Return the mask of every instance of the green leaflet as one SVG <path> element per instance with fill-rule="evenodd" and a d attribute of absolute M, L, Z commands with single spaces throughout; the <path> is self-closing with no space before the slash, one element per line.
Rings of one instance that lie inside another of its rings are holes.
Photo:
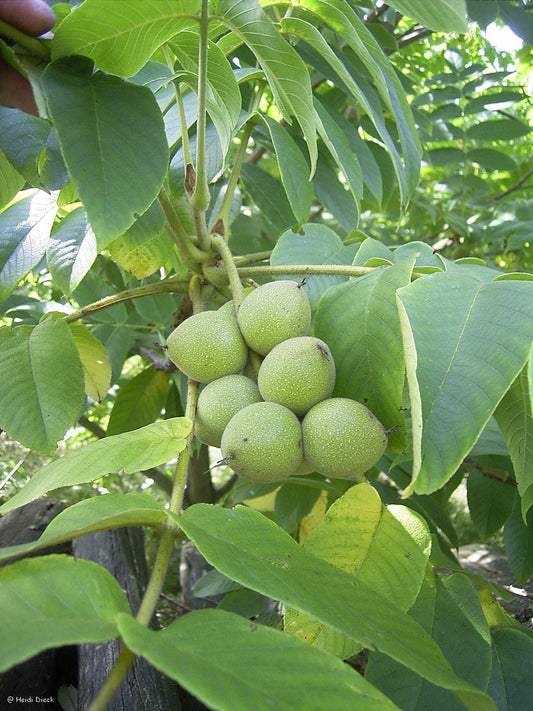
<path fill-rule="evenodd" d="M 494 705 L 488 697 L 454 674 L 437 646 L 417 623 L 390 601 L 379 598 L 370 587 L 341 570 L 305 551 L 286 533 L 258 512 L 240 505 L 228 510 L 215 505 L 197 504 L 190 507 L 176 519 L 183 530 L 195 543 L 204 557 L 222 573 L 245 586 L 272 597 L 307 614 L 365 646 L 379 649 L 435 684 L 449 689 L 472 711 L 485 709 L 494 711 Z"/>
<path fill-rule="evenodd" d="M 290 124 L 294 116 L 301 127 L 311 161 L 311 173 L 314 172 L 317 157 L 315 117 L 312 102 L 311 82 L 306 66 L 297 53 L 272 24 L 256 0 L 219 0 L 216 17 L 233 31 L 253 52 L 265 74 L 273 93 L 279 109 L 285 119 Z"/>
<path fill-rule="evenodd" d="M 320 300 L 315 322 L 315 334 L 329 344 L 337 367 L 337 378 L 334 395 L 352 398 L 364 403 L 382 422 L 386 429 L 396 428 L 390 434 L 389 445 L 393 451 L 402 451 L 406 445 L 406 428 L 403 410 L 404 366 L 401 332 L 395 299 L 396 291 L 410 282 L 415 257 L 408 257 L 395 265 L 376 270 L 366 276 L 354 279 L 329 289 Z"/>
<path fill-rule="evenodd" d="M 23 560 L 0 569 L 0 605 L 3 612 L 0 621 L 0 634 L 2 641 L 0 649 L 0 671 L 4 671 L 48 648 L 83 643 L 101 642 L 118 636 L 116 617 L 118 613 L 129 613 L 129 605 L 126 597 L 115 578 L 105 569 L 93 562 L 60 555 L 50 555 L 45 557 Z"/>
<path fill-rule="evenodd" d="M 113 528 L 136 525 L 144 525 L 159 528 L 166 519 L 166 514 L 161 504 L 150 495 L 133 493 L 128 495 L 118 494 L 107 494 L 83 500 L 65 509 L 56 516 L 37 540 L 0 549 L 0 561 L 66 541 L 93 532 Z"/>
<path fill-rule="evenodd" d="M 26 486 L 0 507 L 0 513 L 5 513 L 57 488 L 93 481 L 111 472 L 132 473 L 160 465 L 174 458 L 185 446 L 185 437 L 190 433 L 191 423 L 187 418 L 173 418 L 151 424 L 139 429 L 109 437 L 89 444 L 45 466 L 36 472 Z"/>
<path fill-rule="evenodd" d="M 57 204 L 54 196 L 40 190 L 33 190 L 18 194 L 17 199 L 0 214 L 0 231 L 2 235 L 2 240 L 0 244 L 0 301 L 6 299 L 20 281 L 40 260 L 45 253 L 50 233 L 57 209 Z"/>
<path fill-rule="evenodd" d="M 415 600 L 423 581 L 431 548 L 431 537 L 423 519 L 418 517 L 403 506 L 384 507 L 376 490 L 368 484 L 360 484 L 350 488 L 332 504 L 317 527 L 311 534 L 304 545 L 305 550 L 347 572 L 368 585 L 377 596 L 388 598 L 401 609 L 408 610 Z M 304 614 L 288 607 L 285 614 L 284 629 L 333 654 L 346 658 L 358 651 L 359 645 Z"/>
<path fill-rule="evenodd" d="M 85 394 L 84 375 L 78 351 L 68 325 L 64 320 L 48 317 L 33 328 L 24 326 L 14 328 L 0 327 L 0 425 L 9 435 L 28 447 L 47 453 L 51 453 L 68 428 L 73 426 L 81 411 Z"/>
<path fill-rule="evenodd" d="M 56 30 L 51 47 L 53 59 L 76 54 L 91 58 L 98 67 L 109 73 L 125 76 L 132 76 L 146 64 L 156 49 L 184 29 L 197 28 L 197 20 L 193 17 L 200 9 L 200 0 L 180 0 L 179 4 L 171 0 L 159 0 L 155 2 L 147 2 L 143 0 L 129 0 L 127 13 L 120 5 L 104 0 L 86 0 L 69 14 Z"/>
<path fill-rule="evenodd" d="M 465 0 L 434 0 L 429 4 L 424 0 L 393 0 L 388 4 L 392 7 L 428 28 L 438 32 L 453 32 L 462 33 L 467 31 L 467 24 Z"/>
<path fill-rule="evenodd" d="M 356 673 L 338 660 L 323 654 L 295 638 L 222 610 L 200 610 L 186 614 L 160 633 L 144 628 L 128 615 L 121 615 L 118 621 L 122 638 L 130 649 L 144 657 L 157 668 L 181 684 L 197 697 L 211 707 L 226 711 L 272 711 L 324 711 L 344 711 L 356 708 L 360 711 L 393 711 L 398 708 Z"/>
<path fill-rule="evenodd" d="M 414 464 L 412 481 L 406 492 L 429 493 L 438 489 L 452 476 L 475 443 L 503 396 L 524 366 L 531 347 L 533 316 L 533 286 L 530 282 L 517 280 L 477 281 L 472 272 L 457 270 L 432 274 L 399 289 L 397 293 L 412 414 Z M 480 278 L 487 278 L 484 270 Z"/>
<path fill-rule="evenodd" d="M 70 57 L 51 62 L 43 73 L 42 80 L 49 111 L 58 134 L 64 159 L 87 213 L 88 220 L 94 230 L 100 249 L 124 231 L 155 201 L 168 168 L 168 147 L 161 113 L 151 90 L 99 71 L 93 73 L 93 62 L 85 57 Z"/>

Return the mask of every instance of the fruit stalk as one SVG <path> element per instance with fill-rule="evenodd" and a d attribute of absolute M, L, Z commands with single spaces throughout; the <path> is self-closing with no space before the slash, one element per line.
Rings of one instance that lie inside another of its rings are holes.
<path fill-rule="evenodd" d="M 211 242 L 213 247 L 220 255 L 224 263 L 229 281 L 235 308 L 236 310 L 240 305 L 244 297 L 244 291 L 239 274 L 234 262 L 232 253 L 226 242 L 222 236 L 214 233 L 211 237 Z"/>
<path fill-rule="evenodd" d="M 190 237 L 186 232 L 167 193 L 163 187 L 158 195 L 158 199 L 167 220 L 167 229 L 177 246 L 181 257 L 185 265 L 195 272 L 201 271 L 200 264 L 208 258 L 208 253 L 194 245 Z"/>
<path fill-rule="evenodd" d="M 116 294 L 109 296 L 87 305 L 67 315 L 64 320 L 68 323 L 74 322 L 92 314 L 120 303 L 145 296 L 161 293 L 187 293 L 189 280 L 179 276 L 175 276 L 153 284 L 148 284 L 125 290 Z"/>

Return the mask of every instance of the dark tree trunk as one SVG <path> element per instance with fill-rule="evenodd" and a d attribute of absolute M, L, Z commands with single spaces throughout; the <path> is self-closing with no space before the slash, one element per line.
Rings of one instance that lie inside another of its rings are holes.
<path fill-rule="evenodd" d="M 133 614 L 137 612 L 148 578 L 148 573 L 145 556 L 143 531 L 137 527 L 97 532 L 74 540 L 73 547 L 75 556 L 97 562 L 111 572 L 127 595 Z M 134 663 L 108 711 L 177 711 L 181 710 L 180 693 L 178 685 L 162 674 L 139 656 Z M 83 644 L 78 647 L 78 706 L 80 711 L 86 708 L 99 690 L 113 667 L 120 650 L 120 644 L 117 639 L 98 644 Z"/>

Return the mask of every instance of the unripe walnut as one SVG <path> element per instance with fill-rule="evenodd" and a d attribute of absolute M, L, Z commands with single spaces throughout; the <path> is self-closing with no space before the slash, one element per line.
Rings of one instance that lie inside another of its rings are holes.
<path fill-rule="evenodd" d="M 240 476 L 256 483 L 269 483 L 282 480 L 295 473 L 302 462 L 302 448 L 301 425 L 296 415 L 286 408 L 276 403 L 268 402 L 258 402 L 242 409 L 230 420 L 222 436 L 221 445 L 222 454 L 228 465 Z"/>
<path fill-rule="evenodd" d="M 307 294 L 301 285 L 294 281 L 286 280 L 267 282 L 248 294 L 242 302 L 238 310 L 237 317 L 240 329 L 246 342 L 251 349 L 261 355 L 265 355 L 275 346 L 286 339 L 307 334 L 311 323 L 311 310 Z"/>
<path fill-rule="evenodd" d="M 330 396 L 334 388 L 336 371 L 332 354 L 325 342 L 315 337 L 304 336 L 287 339 L 273 348 L 264 358 L 258 371 L 258 386 L 264 400 L 276 402 L 287 407 L 299 416 L 303 416 L 312 406 Z"/>
<path fill-rule="evenodd" d="M 305 459 L 315 471 L 327 477 L 343 479 L 357 478 L 376 464 L 386 450 L 388 439 L 387 434 L 382 424 L 366 406 L 359 402 L 346 398 L 330 398 L 320 402 L 310 409 L 302 421 L 302 428 Z"/>
<path fill-rule="evenodd" d="M 205 311 L 193 315 L 181 323 L 169 336 L 167 340 L 168 355 L 178 368 L 189 377 L 201 383 L 208 383 L 225 375 L 239 373 L 245 366 L 248 356 L 248 349 L 239 330 L 235 315 L 229 310 Z"/>

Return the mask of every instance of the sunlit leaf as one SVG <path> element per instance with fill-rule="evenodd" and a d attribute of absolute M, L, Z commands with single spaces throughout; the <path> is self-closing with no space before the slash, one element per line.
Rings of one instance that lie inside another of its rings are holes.
<path fill-rule="evenodd" d="M 50 523 L 42 534 L 37 540 L 0 549 L 0 561 L 51 546 L 86 534 L 111 528 L 138 525 L 150 526 L 158 529 L 167 517 L 161 504 L 148 494 L 132 493 L 127 495 L 119 494 L 107 494 L 83 500 L 60 512 Z"/>
<path fill-rule="evenodd" d="M 67 214 L 52 233 L 47 246 L 47 263 L 53 279 L 66 295 L 70 295 L 88 271 L 96 258 L 97 252 L 96 238 L 89 224 L 83 207 L 78 207 Z"/>
<path fill-rule="evenodd" d="M 173 418 L 151 424 L 139 429 L 99 440 L 88 444 L 43 467 L 35 473 L 27 485 L 0 507 L 1 514 L 21 506 L 48 492 L 58 488 L 93 481 L 110 473 L 129 474 L 160 465 L 174 458 L 185 446 L 185 438 L 190 431 L 191 423 L 187 418 Z"/>
<path fill-rule="evenodd" d="M 533 332 L 533 285 L 524 281 L 477 281 L 470 273 L 461 273 L 457 268 L 454 272 L 436 273 L 417 280 L 398 291 L 399 303 L 412 413 L 414 463 L 413 480 L 408 490 L 420 493 L 429 493 L 439 488 L 453 475 L 478 438 L 501 399 L 522 368 L 529 354 Z"/>
<path fill-rule="evenodd" d="M 200 7 L 200 0 L 181 0 L 178 5 L 172 0 L 158 0 L 154 3 L 143 0 L 129 0 L 127 13 L 123 11 L 123 7 L 105 0 L 87 0 L 80 4 L 64 19 L 55 32 L 52 44 L 52 59 L 76 54 L 91 58 L 99 68 L 111 73 L 126 76 L 132 76 L 144 66 L 157 48 L 184 29 L 197 27 L 197 21 L 194 17 Z"/>

